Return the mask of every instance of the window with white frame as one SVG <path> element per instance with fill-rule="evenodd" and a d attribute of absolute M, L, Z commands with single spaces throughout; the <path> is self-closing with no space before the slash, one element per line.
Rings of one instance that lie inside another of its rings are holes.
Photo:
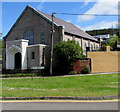
<path fill-rule="evenodd" d="M 24 32 L 24 39 L 29 40 L 28 44 L 31 45 L 35 44 L 34 43 L 34 35 L 32 30 L 26 30 L 28 31 Z"/>

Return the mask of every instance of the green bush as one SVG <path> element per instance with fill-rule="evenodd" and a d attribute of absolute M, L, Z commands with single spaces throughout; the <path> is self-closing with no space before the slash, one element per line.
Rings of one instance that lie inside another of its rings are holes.
<path fill-rule="evenodd" d="M 86 68 L 85 66 L 82 72 L 84 74 L 89 74 L 90 72 L 90 67 L 86 66 Z"/>
<path fill-rule="evenodd" d="M 83 51 L 81 47 L 80 47 L 78 43 L 75 42 L 77 41 L 71 40 L 67 40 L 69 41 L 65 41 L 57 43 L 54 47 L 54 56 L 57 61 L 57 65 L 55 69 L 58 71 L 59 71 L 59 73 L 64 75 L 65 74 L 69 73 L 73 68 L 73 64 L 72 64 L 74 60 L 74 59 L 83 57 L 84 55 L 83 56 Z"/>
<path fill-rule="evenodd" d="M 76 73 L 78 72 L 73 71 L 71 71 L 67 74 L 72 75 L 78 74 Z"/>

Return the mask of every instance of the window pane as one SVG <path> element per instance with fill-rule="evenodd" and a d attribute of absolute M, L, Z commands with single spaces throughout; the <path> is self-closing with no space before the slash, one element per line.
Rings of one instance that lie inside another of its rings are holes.
<path fill-rule="evenodd" d="M 31 56 L 33 60 L 34 58 L 35 60 L 35 53 L 33 51 L 31 55 L 33 56 Z"/>
<path fill-rule="evenodd" d="M 29 40 L 29 43 L 27 44 L 32 45 L 34 42 L 33 32 L 30 30 L 29 30 L 25 32 L 24 35 L 24 39 Z"/>
<path fill-rule="evenodd" d="M 45 44 L 45 36 L 44 32 L 42 32 L 40 38 L 40 44 Z"/>

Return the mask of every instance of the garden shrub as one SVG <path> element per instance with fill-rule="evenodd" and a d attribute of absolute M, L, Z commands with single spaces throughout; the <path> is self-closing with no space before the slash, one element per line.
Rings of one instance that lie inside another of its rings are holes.
<path fill-rule="evenodd" d="M 89 74 L 90 72 L 90 67 L 86 66 L 86 68 L 85 66 L 82 72 L 84 74 Z"/>
<path fill-rule="evenodd" d="M 76 41 L 72 40 L 67 40 L 69 41 L 65 41 L 57 43 L 54 47 L 54 54 L 55 58 L 57 61 L 57 65 L 55 69 L 58 71 L 59 71 L 59 73 L 64 75 L 65 74 L 69 73 L 73 68 L 73 64 L 72 64 L 74 60 L 74 59 L 83 57 L 84 55 L 83 56 L 83 51 L 82 49 Z"/>
<path fill-rule="evenodd" d="M 74 71 L 71 71 L 67 74 L 72 75 L 76 75 L 78 73 Z"/>

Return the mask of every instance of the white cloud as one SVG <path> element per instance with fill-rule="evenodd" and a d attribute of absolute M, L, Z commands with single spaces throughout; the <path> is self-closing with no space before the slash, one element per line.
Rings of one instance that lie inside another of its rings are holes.
<path fill-rule="evenodd" d="M 113 28 L 111 27 L 116 28 L 117 27 L 118 21 L 103 21 L 101 22 L 91 26 L 81 28 L 86 31 L 87 30 L 93 30 L 98 29 L 102 29 Z"/>
<path fill-rule="evenodd" d="M 108 14 L 110 15 L 115 14 L 113 15 L 117 14 L 118 14 L 118 2 L 100 2 L 102 0 L 98 0 L 99 2 L 95 3 L 93 7 L 84 13 L 85 14 Z M 77 17 L 77 21 L 79 22 L 82 21 L 86 21 L 91 20 L 95 18 L 95 16 L 80 15 Z"/>
<path fill-rule="evenodd" d="M 43 9 L 43 5 L 46 1 L 47 0 L 42 0 L 42 1 L 37 7 L 38 10 L 42 10 Z"/>
<path fill-rule="evenodd" d="M 93 1 L 94 0 L 84 0 L 84 4 L 80 7 L 84 7 L 88 5 L 89 3 Z"/>
<path fill-rule="evenodd" d="M 71 21 L 72 20 L 67 20 L 65 21 L 70 23 Z"/>
<path fill-rule="evenodd" d="M 41 6 L 38 7 L 38 10 L 42 10 L 43 8 L 42 4 Z"/>

